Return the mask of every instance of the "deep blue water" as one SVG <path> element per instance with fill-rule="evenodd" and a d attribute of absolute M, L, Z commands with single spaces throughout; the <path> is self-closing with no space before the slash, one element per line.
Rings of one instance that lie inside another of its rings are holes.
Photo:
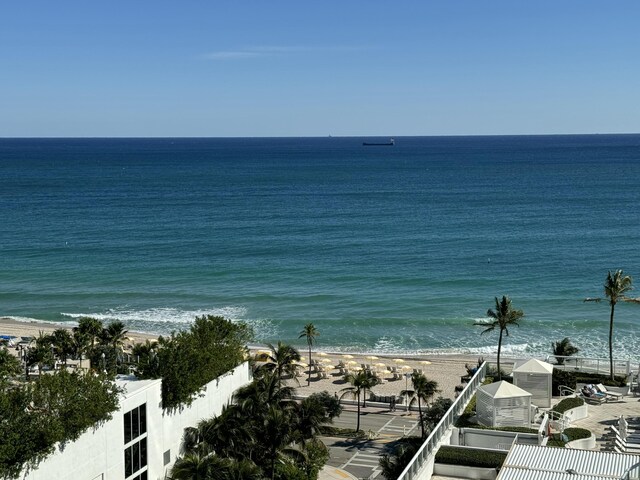
<path fill-rule="evenodd" d="M 607 270 L 621 268 L 640 281 L 640 135 L 602 135 L 594 136 L 398 137 L 394 147 L 363 147 L 361 138 L 226 139 L 0 139 L 0 315 L 68 322 L 82 315 L 123 319 L 132 329 L 162 333 L 186 326 L 196 314 L 217 313 L 253 324 L 257 341 L 287 340 L 302 346 L 297 334 L 305 323 L 314 322 L 320 331 L 319 348 L 383 352 L 488 351 L 498 342 L 495 335 L 482 335 L 472 322 L 483 317 L 497 295 L 507 294 L 526 315 L 520 328 L 512 329 L 507 350 L 531 355 L 549 352 L 550 342 L 568 336 L 588 354 L 605 354 L 608 331 L 608 304 L 582 303 L 584 297 L 602 296 Z M 617 348 L 638 359 L 640 305 L 619 304 L 615 327 Z"/>

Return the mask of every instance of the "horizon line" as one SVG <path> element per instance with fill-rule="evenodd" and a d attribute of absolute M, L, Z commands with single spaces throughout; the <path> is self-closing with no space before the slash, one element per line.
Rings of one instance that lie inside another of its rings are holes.
<path fill-rule="evenodd" d="M 346 135 L 259 135 L 255 135 L 209 136 L 191 135 L 175 136 L 161 136 L 157 135 L 147 136 L 126 136 L 122 135 L 110 136 L 6 136 L 0 136 L 0 140 L 25 139 L 240 139 L 244 138 L 257 139 L 334 138 L 421 138 L 462 137 L 520 137 L 565 136 L 614 136 L 640 135 L 640 132 L 599 132 L 595 133 L 528 133 L 506 134 L 454 134 L 424 135 L 396 135 L 374 134 Z"/>

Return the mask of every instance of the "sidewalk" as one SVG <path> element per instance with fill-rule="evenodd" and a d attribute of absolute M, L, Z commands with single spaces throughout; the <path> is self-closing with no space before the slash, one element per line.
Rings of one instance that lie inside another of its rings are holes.
<path fill-rule="evenodd" d="M 325 465 L 319 473 L 318 480 L 343 480 L 347 479 L 352 480 L 356 480 L 358 478 L 345 471 L 338 468 Z"/>

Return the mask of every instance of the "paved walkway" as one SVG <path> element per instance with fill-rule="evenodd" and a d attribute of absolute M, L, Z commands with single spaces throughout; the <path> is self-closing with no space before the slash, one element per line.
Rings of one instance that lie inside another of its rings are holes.
<path fill-rule="evenodd" d="M 629 395 L 625 395 L 622 399 L 617 401 L 613 400 L 599 405 L 593 404 L 588 404 L 588 412 L 589 416 L 585 419 L 576 421 L 571 424 L 572 427 L 586 428 L 595 434 L 598 449 L 603 449 L 606 443 L 609 431 L 608 426 L 613 425 L 617 427 L 618 419 L 623 415 L 627 418 L 636 417 L 640 417 L 640 398 Z"/>

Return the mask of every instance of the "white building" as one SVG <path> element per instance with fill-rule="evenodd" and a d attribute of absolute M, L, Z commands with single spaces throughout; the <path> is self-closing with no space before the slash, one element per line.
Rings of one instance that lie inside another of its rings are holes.
<path fill-rule="evenodd" d="M 184 428 L 197 425 L 199 421 L 220 414 L 224 405 L 229 403 L 235 390 L 249 383 L 251 379 L 249 364 L 244 363 L 210 383 L 191 405 L 172 413 L 162 410 L 161 380 L 138 380 L 133 377 L 118 377 L 117 384 L 125 390 L 120 402 L 120 407 L 113 415 L 112 419 L 95 429 L 89 429 L 75 441 L 62 446 L 57 446 L 55 453 L 40 463 L 37 468 L 23 473 L 20 478 L 26 480 L 163 480 L 179 454 L 179 449 Z"/>

